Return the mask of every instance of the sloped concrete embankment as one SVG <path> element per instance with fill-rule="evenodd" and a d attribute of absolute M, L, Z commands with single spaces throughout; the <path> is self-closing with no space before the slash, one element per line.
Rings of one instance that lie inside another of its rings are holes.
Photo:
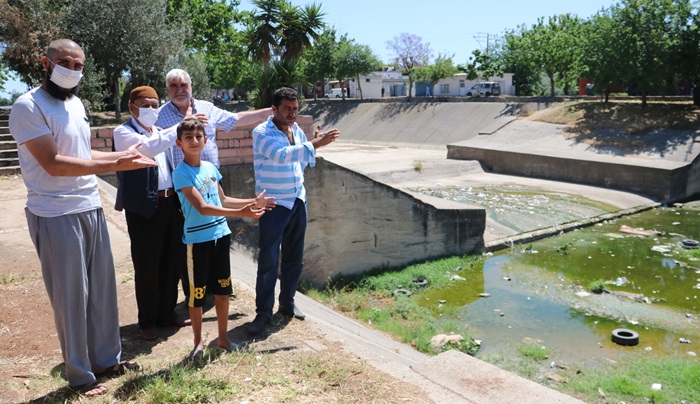
<path fill-rule="evenodd" d="M 485 129 L 492 131 L 518 117 L 523 106 L 519 103 L 497 102 L 435 102 L 417 101 L 395 102 L 374 102 L 340 101 L 333 100 L 326 102 L 305 102 L 302 107 L 303 113 L 314 117 L 314 123 L 328 129 L 336 126 L 342 133 L 342 141 L 347 142 L 417 148 L 444 149 L 446 145 L 473 137 Z M 540 107 L 535 104 L 526 106 L 531 109 Z"/>
<path fill-rule="evenodd" d="M 476 253 L 483 249 L 483 238 L 486 220 L 485 209 L 469 208 L 462 204 L 437 198 L 415 196 L 323 159 L 318 159 L 316 167 L 306 171 L 309 222 L 306 236 L 304 281 L 317 286 L 324 286 L 329 279 L 339 275 L 359 274 L 378 267 L 395 267 L 435 257 Z M 223 168 L 223 186 L 234 195 L 253 195 L 254 189 L 252 166 L 230 166 Z M 232 223 L 237 229 L 236 240 L 246 248 L 248 254 L 255 256 L 257 245 L 257 225 L 238 219 Z"/>

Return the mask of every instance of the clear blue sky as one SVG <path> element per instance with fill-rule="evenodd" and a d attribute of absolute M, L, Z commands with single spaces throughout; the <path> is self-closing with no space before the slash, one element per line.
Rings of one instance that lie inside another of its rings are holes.
<path fill-rule="evenodd" d="M 453 61 L 457 64 L 465 64 L 474 49 L 486 49 L 486 37 L 502 36 L 504 32 L 523 24 L 529 27 L 535 24 L 538 18 L 568 13 L 587 19 L 603 8 L 608 8 L 617 2 L 613 0 L 588 0 L 584 1 L 560 0 L 408 0 L 401 1 L 384 0 L 315 0 L 326 13 L 325 22 L 336 29 L 338 36 L 346 33 L 358 43 L 368 45 L 381 60 L 388 62 L 393 58 L 386 48 L 386 42 L 404 32 L 420 36 L 424 43 L 429 43 L 434 57 L 441 53 L 449 56 L 454 55 Z M 242 0 L 240 8 L 250 10 L 254 9 L 252 0 Z M 292 4 L 299 6 L 313 4 L 313 0 L 291 0 Z"/>
<path fill-rule="evenodd" d="M 316 0 L 326 13 L 325 22 L 334 27 L 339 35 L 347 34 L 358 43 L 368 45 L 380 59 L 390 63 L 392 58 L 385 43 L 404 32 L 420 36 L 424 43 L 429 43 L 435 57 L 440 53 L 454 56 L 453 61 L 457 64 L 465 63 L 474 49 L 483 49 L 487 46 L 486 37 L 502 36 L 504 32 L 523 24 L 530 26 L 536 23 L 538 18 L 567 13 L 575 14 L 582 18 L 589 18 L 603 8 L 607 8 L 616 3 L 616 0 L 591 0 L 583 1 L 561 0 L 536 0 L 532 1 L 516 0 L 406 0 L 402 1 L 386 0 Z M 25 91 L 27 87 L 15 79 L 5 83 L 5 90 L 0 96 L 8 97 L 11 91 Z M 251 0 L 242 0 L 240 8 L 246 10 L 254 9 Z M 300 6 L 313 3 L 313 0 L 292 0 L 292 4 Z"/>

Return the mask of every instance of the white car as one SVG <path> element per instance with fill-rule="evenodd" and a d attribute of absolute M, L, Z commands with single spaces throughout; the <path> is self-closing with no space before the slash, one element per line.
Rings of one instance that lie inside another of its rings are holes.
<path fill-rule="evenodd" d="M 492 95 L 497 96 L 501 94 L 500 84 L 496 82 L 482 82 L 476 84 L 467 90 L 467 96 L 483 96 L 487 97 Z"/>
<path fill-rule="evenodd" d="M 341 88 L 333 88 L 323 96 L 325 97 L 323 98 L 342 98 L 343 94 L 343 89 Z"/>

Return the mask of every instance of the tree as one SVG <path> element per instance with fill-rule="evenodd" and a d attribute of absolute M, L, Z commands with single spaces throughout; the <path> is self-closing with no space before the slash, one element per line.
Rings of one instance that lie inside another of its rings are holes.
<path fill-rule="evenodd" d="M 348 39 L 347 34 L 342 36 L 338 44 L 335 54 L 333 58 L 336 66 L 336 77 L 340 80 L 350 77 L 357 78 L 358 88 L 360 92 L 360 98 L 363 98 L 359 75 L 367 74 L 381 66 L 381 62 L 377 56 L 375 56 L 369 46 L 355 43 L 354 39 Z M 343 98 L 346 96 L 343 92 Z"/>
<path fill-rule="evenodd" d="M 633 91 L 642 95 L 642 106 L 647 106 L 647 95 L 652 91 L 666 90 L 671 84 L 669 73 L 674 68 L 671 51 L 678 48 L 680 40 L 680 29 L 687 23 L 686 19 L 689 15 L 690 4 L 688 0 L 623 0 L 620 4 L 611 7 L 610 15 L 618 26 L 613 32 L 614 36 L 608 39 L 619 44 L 616 64 L 622 67 L 623 79 L 633 87 Z"/>
<path fill-rule="evenodd" d="M 700 66 L 700 10 L 695 10 L 694 14 L 687 10 L 683 10 L 679 16 L 680 23 L 679 30 L 679 40 L 676 44 L 675 48 L 671 50 L 671 54 L 675 56 L 674 66 L 675 64 L 681 77 L 689 82 L 693 89 L 693 104 L 700 107 L 700 69 L 697 68 Z"/>
<path fill-rule="evenodd" d="M 8 70 L 6 66 L 0 61 L 0 90 L 4 90 L 4 85 L 7 80 L 8 76 L 7 75 Z"/>
<path fill-rule="evenodd" d="M 428 65 L 432 54 L 429 44 L 423 44 L 421 37 L 413 34 L 401 33 L 400 35 L 393 38 L 393 40 L 386 42 L 387 48 L 395 53 L 395 63 L 398 69 L 399 69 L 409 76 L 409 97 L 411 97 L 414 77 L 413 72 L 413 68 Z"/>
<path fill-rule="evenodd" d="M 416 69 L 416 79 L 420 81 L 429 81 L 433 87 L 436 83 L 445 78 L 452 77 L 458 70 L 453 63 L 452 56 L 448 57 L 439 53 L 435 60 L 434 64 Z"/>
<path fill-rule="evenodd" d="M 257 81 L 260 85 L 257 100 L 260 104 L 253 104 L 259 108 L 271 105 L 271 89 L 275 82 L 272 77 L 266 77 L 270 74 L 270 68 L 274 56 L 287 65 L 279 67 L 284 71 L 288 70 L 291 62 L 295 62 L 319 35 L 319 31 L 323 26 L 321 6 L 313 5 L 302 8 L 296 7 L 286 0 L 253 0 L 258 11 L 247 16 L 245 20 L 247 24 L 244 36 L 249 44 L 247 49 L 250 56 L 255 60 L 261 62 L 263 66 L 262 77 L 258 77 Z"/>
<path fill-rule="evenodd" d="M 581 27 L 582 21 L 578 17 L 567 14 L 550 17 L 546 24 L 543 19 L 539 19 L 537 24 L 525 34 L 532 36 L 527 43 L 531 45 L 530 51 L 534 57 L 534 61 L 550 80 L 550 96 L 555 96 L 555 83 L 557 79 L 562 81 L 564 85 L 564 92 L 568 93 L 572 80 L 577 81 L 582 68 L 580 62 L 582 55 L 582 48 L 579 44 L 581 40 Z"/>
<path fill-rule="evenodd" d="M 335 77 L 336 68 L 334 55 L 337 44 L 336 41 L 336 31 L 332 28 L 326 28 L 318 37 L 314 42 L 313 47 L 307 49 L 302 59 L 302 66 L 303 76 L 307 83 L 315 84 L 320 81 L 322 84 L 322 88 L 325 88 L 325 79 L 331 77 Z"/>
<path fill-rule="evenodd" d="M 608 103 L 611 88 L 623 86 L 625 82 L 624 73 L 624 60 L 619 57 L 619 45 L 610 39 L 620 37 L 614 32 L 621 27 L 612 17 L 609 11 L 603 10 L 591 18 L 584 28 L 584 52 L 586 56 L 584 62 L 586 69 L 584 77 L 593 81 L 593 87 L 596 93 L 603 94 Z"/>
<path fill-rule="evenodd" d="M 511 31 L 506 31 L 504 43 L 499 57 L 500 63 L 505 71 L 514 73 L 513 80 L 517 95 L 523 96 L 536 94 L 538 91 L 540 75 L 541 71 L 537 65 L 530 50 L 534 46 L 531 42 L 531 36 L 527 34 L 528 28 L 524 24 Z"/>
<path fill-rule="evenodd" d="M 0 0 L 0 42 L 5 45 L 3 59 L 8 67 L 18 73 L 21 80 L 32 86 L 39 85 L 42 81 L 45 73 L 40 62 L 41 56 L 45 55 L 49 43 L 60 35 L 59 23 L 61 19 L 63 7 L 61 1 L 31 0 L 19 1 L 11 3 L 7 0 Z"/>
<path fill-rule="evenodd" d="M 235 8 L 241 1 L 213 0 L 168 0 L 168 23 L 177 25 L 186 22 L 189 26 L 189 32 L 184 41 L 185 48 L 191 52 L 202 53 L 211 84 L 216 88 L 234 88 L 240 83 L 242 76 L 242 70 L 240 66 L 246 61 L 246 48 L 243 44 L 243 35 L 235 29 L 235 24 L 242 21 L 242 14 Z"/>
<path fill-rule="evenodd" d="M 483 53 L 478 49 L 473 51 L 469 61 L 465 66 L 461 66 L 458 68 L 467 74 L 466 78 L 469 80 L 473 80 L 481 78 L 488 80 L 490 77 L 497 76 L 502 76 L 503 72 L 499 64 L 487 53 Z"/>
<path fill-rule="evenodd" d="M 132 76 L 140 79 L 132 84 L 148 84 L 152 81 L 162 80 L 164 67 L 170 55 L 177 54 L 181 48 L 186 34 L 182 26 L 169 25 L 164 12 L 167 0 L 153 0 L 146 2 L 125 3 L 119 0 L 76 0 L 69 3 L 65 11 L 64 26 L 71 30 L 66 34 L 89 51 L 94 59 L 96 68 L 104 72 L 110 97 L 115 107 L 116 118 L 120 119 L 121 106 L 120 97 L 122 88 L 120 80 L 124 72 L 131 72 Z M 93 17 L 100 16 L 99 20 Z"/>

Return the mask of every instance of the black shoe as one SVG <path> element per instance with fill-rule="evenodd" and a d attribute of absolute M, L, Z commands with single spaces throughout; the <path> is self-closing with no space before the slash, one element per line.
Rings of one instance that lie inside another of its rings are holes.
<path fill-rule="evenodd" d="M 253 321 L 245 325 L 247 329 L 249 334 L 253 335 L 257 335 L 261 333 L 269 322 L 270 321 L 269 317 L 262 315 L 258 314 Z"/>
<path fill-rule="evenodd" d="M 292 317 L 292 316 L 300 320 L 304 320 L 306 316 L 305 315 L 304 313 L 299 310 L 296 306 L 292 306 L 291 308 L 286 306 L 279 306 L 278 311 L 278 313 L 288 317 Z"/>

